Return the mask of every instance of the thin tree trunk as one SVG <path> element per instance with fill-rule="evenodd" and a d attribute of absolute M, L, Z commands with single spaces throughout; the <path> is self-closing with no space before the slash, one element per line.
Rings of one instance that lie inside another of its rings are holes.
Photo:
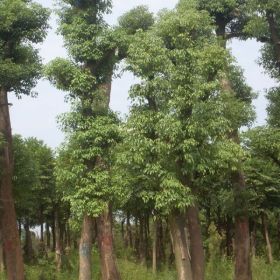
<path fill-rule="evenodd" d="M 56 244 L 56 237 L 55 230 L 56 232 L 55 228 L 55 224 L 54 223 L 51 227 L 52 237 L 52 252 L 55 252 Z"/>
<path fill-rule="evenodd" d="M 18 225 L 19 239 L 21 244 L 21 237 L 22 229 L 21 226 L 22 228 L 21 222 L 20 218 L 19 220 L 18 218 Z"/>
<path fill-rule="evenodd" d="M 265 214 L 263 212 L 262 214 L 262 221 L 264 237 L 266 242 L 266 247 L 268 260 L 269 264 L 272 264 L 273 260 L 272 249 L 270 240 L 269 235 L 267 223 L 267 218 Z"/>
<path fill-rule="evenodd" d="M 71 232 L 69 222 L 67 222 L 66 227 L 66 234 L 65 232 L 66 236 L 66 246 L 68 249 L 69 251 L 71 248 Z"/>
<path fill-rule="evenodd" d="M 152 265 L 153 273 L 156 274 L 158 266 L 157 259 L 158 253 L 157 255 L 158 241 L 158 224 L 157 217 L 153 222 L 153 236 L 152 259 Z"/>
<path fill-rule="evenodd" d="M 150 233 L 149 228 L 149 215 L 145 215 L 144 218 L 144 240 L 145 256 L 145 262 L 147 266 L 148 263 L 149 258 L 150 260 L 149 247 L 149 231 Z"/>
<path fill-rule="evenodd" d="M 56 208 L 55 215 L 55 224 L 54 228 L 55 232 L 55 246 L 56 264 L 56 269 L 57 271 L 61 271 L 62 265 L 62 251 L 61 236 L 59 222 L 58 210 Z"/>
<path fill-rule="evenodd" d="M 185 231 L 185 220 L 183 215 L 179 213 L 174 213 L 169 216 L 169 224 L 174 253 L 175 255 L 175 260 L 178 280 L 193 280 L 191 265 L 191 264 L 188 251 L 187 242 L 187 237 Z"/>
<path fill-rule="evenodd" d="M 79 247 L 79 280 L 91 280 L 92 278 L 92 253 L 93 231 L 93 218 L 88 216 L 84 216 L 82 228 L 81 237 Z"/>
<path fill-rule="evenodd" d="M 251 235 L 251 247 L 252 257 L 254 258 L 256 255 L 256 223 L 254 220 L 253 223 Z"/>
<path fill-rule="evenodd" d="M 116 263 L 113 246 L 112 223 L 112 210 L 110 205 L 108 208 L 104 210 L 102 214 L 97 218 L 97 222 L 98 240 L 100 258 L 101 268 L 102 280 L 120 280 L 120 275 L 117 268 Z"/>
<path fill-rule="evenodd" d="M 0 215 L 3 238 L 3 247 L 5 258 L 7 277 L 12 280 L 20 280 L 24 279 L 24 270 L 23 261 L 18 229 L 17 227 L 16 216 L 12 191 L 13 162 L 12 147 L 12 136 L 8 102 L 7 91 L 0 87 L 0 132 L 2 140 L 4 140 L 0 147 L 0 168 L 1 172 L 0 176 L 0 195 L 1 203 L 0 207 L 1 211 Z"/>
<path fill-rule="evenodd" d="M 199 211 L 197 206 L 192 206 L 187 209 L 188 228 L 190 237 L 190 245 L 191 263 L 193 276 L 193 280 L 203 280 L 204 278 L 205 265 L 204 261 L 204 257 L 203 242 L 202 238 L 200 222 L 199 217 Z"/>
<path fill-rule="evenodd" d="M 46 222 L 46 242 L 47 250 L 50 250 L 51 246 L 50 248 L 50 227 L 48 222 Z"/>
<path fill-rule="evenodd" d="M 134 246 L 134 250 L 136 254 L 136 255 L 140 260 L 140 231 L 138 222 L 138 218 L 136 216 L 135 221 L 135 231 Z"/>
<path fill-rule="evenodd" d="M 126 246 L 132 248 L 133 246 L 132 233 L 130 221 L 130 213 L 128 212 L 127 211 L 126 224 L 125 241 Z"/>
<path fill-rule="evenodd" d="M 125 247 L 128 247 L 128 243 L 126 237 L 125 230 L 124 232 L 124 227 L 125 219 L 122 219 L 121 224 L 121 237 Z"/>
<path fill-rule="evenodd" d="M 32 262 L 34 259 L 34 253 L 32 243 L 32 239 L 30 229 L 29 221 L 27 220 L 25 224 L 24 223 L 25 235 L 25 242 L 24 249 L 26 262 Z"/>
<path fill-rule="evenodd" d="M 44 226 L 42 222 L 40 225 L 40 242 L 43 243 L 44 243 Z"/>
<path fill-rule="evenodd" d="M 3 247 L 2 232 L 1 228 L 0 230 L 0 273 L 3 273 L 4 271 L 4 262 Z"/>
<path fill-rule="evenodd" d="M 144 230 L 145 232 L 144 225 L 144 219 L 142 215 L 140 215 L 139 222 L 139 257 L 141 265 L 144 265 L 146 261 L 145 256 L 145 245 Z"/>
<path fill-rule="evenodd" d="M 232 222 L 230 217 L 227 217 L 226 220 L 226 255 L 229 257 L 233 256 L 232 255 Z"/>
<path fill-rule="evenodd" d="M 163 226 L 162 219 L 160 218 L 158 218 L 157 223 L 157 233 L 156 231 L 157 237 L 156 236 L 157 242 L 157 267 L 160 268 L 160 267 L 164 262 L 165 264 L 165 246 L 164 237 Z"/>

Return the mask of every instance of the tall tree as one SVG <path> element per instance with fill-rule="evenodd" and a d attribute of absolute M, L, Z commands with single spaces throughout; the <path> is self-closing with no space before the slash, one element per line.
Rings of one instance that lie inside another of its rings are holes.
<path fill-rule="evenodd" d="M 235 213 L 235 279 L 242 280 L 252 279 L 251 263 L 250 256 L 250 245 L 249 228 L 248 211 L 246 208 L 246 197 L 244 194 L 246 191 L 246 186 L 242 163 L 240 160 L 239 167 L 231 173 L 231 181 L 235 196 L 236 208 L 240 210 Z M 246 1 L 240 0 L 225 1 L 221 0 L 212 1 L 198 0 L 198 9 L 207 10 L 214 19 L 216 32 L 218 38 L 221 44 L 225 48 L 227 48 L 227 41 L 233 38 L 240 38 L 245 37 L 244 32 L 244 27 L 248 20 L 245 7 L 246 7 Z M 237 75 L 232 75 L 232 70 L 228 69 L 228 73 L 221 81 L 224 90 L 231 94 L 233 98 L 237 101 L 250 103 L 252 98 L 245 87 L 239 87 L 233 77 Z M 238 146 L 240 142 L 239 135 L 239 128 L 245 123 L 237 123 L 228 137 L 233 140 Z"/>
<path fill-rule="evenodd" d="M 204 260 L 201 233 L 199 226 L 198 214 L 194 198 L 199 187 L 199 178 L 206 175 L 212 168 L 213 163 L 211 159 L 218 144 L 225 143 L 239 149 L 232 141 L 225 141 L 225 135 L 231 131 L 233 123 L 237 122 L 233 117 L 235 112 L 227 112 L 233 103 L 232 99 L 219 82 L 227 68 L 229 64 L 226 52 L 217 42 L 212 30 L 211 20 L 207 12 L 200 12 L 193 6 L 187 5 L 181 5 L 173 11 L 163 12 L 154 27 L 147 33 L 139 32 L 129 49 L 128 63 L 130 68 L 137 76 L 141 78 L 141 82 L 132 88 L 130 94 L 133 104 L 127 127 L 125 158 L 129 164 L 135 188 L 133 196 L 137 195 L 145 203 L 154 208 L 153 212 L 168 216 L 176 262 L 178 279 L 204 279 Z M 191 261 L 188 253 L 189 249 L 186 240 L 186 209 L 192 211 L 189 216 L 189 227 L 194 234 L 191 238 Z"/>
<path fill-rule="evenodd" d="M 23 279 L 23 265 L 20 245 L 16 221 L 14 202 L 12 194 L 12 182 L 13 166 L 11 126 L 10 122 L 9 109 L 8 93 L 13 92 L 18 96 L 23 94 L 27 95 L 31 95 L 31 90 L 35 85 L 36 81 L 40 76 L 40 59 L 37 52 L 34 48 L 34 43 L 42 42 L 46 34 L 47 25 L 47 21 L 49 14 L 47 10 L 36 4 L 31 1 L 11 0 L 13 1 L 3 0 L 0 3 L 0 16 L 1 20 L 0 27 L 0 132 L 5 141 L 1 149 L 1 190 L 1 229 L 3 238 L 4 250 L 7 268 L 7 274 L 9 279 Z"/>
<path fill-rule="evenodd" d="M 91 279 L 91 255 L 93 219 L 96 217 L 98 241 L 101 265 L 102 279 L 120 279 L 116 264 L 113 249 L 112 222 L 112 204 L 115 190 L 112 184 L 111 172 L 112 158 L 112 149 L 119 138 L 118 118 L 109 110 L 112 77 L 116 63 L 124 56 L 131 33 L 131 29 L 110 28 L 103 20 L 103 14 L 109 12 L 112 1 L 61 1 L 63 5 L 60 15 L 60 31 L 64 38 L 71 60 L 64 60 L 58 59 L 52 62 L 46 69 L 46 74 L 53 83 L 59 88 L 69 92 L 69 96 L 73 104 L 73 112 L 62 120 L 63 125 L 69 133 L 69 142 L 66 149 L 62 153 L 66 164 L 59 165 L 64 176 L 58 176 L 62 183 L 70 178 L 72 188 L 68 196 L 72 208 L 83 222 L 80 246 L 80 279 Z M 147 16 L 146 10 L 140 7 L 141 15 Z M 143 23 L 138 17 L 136 26 Z M 127 39 L 123 41 L 123 35 L 127 35 Z M 147 28 L 143 25 L 138 28 Z M 128 22 L 124 20 L 124 25 Z"/>

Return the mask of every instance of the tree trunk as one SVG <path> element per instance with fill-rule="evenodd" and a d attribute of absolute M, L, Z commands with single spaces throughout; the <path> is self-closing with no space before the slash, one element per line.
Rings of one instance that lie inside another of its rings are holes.
<path fill-rule="evenodd" d="M 50 227 L 48 222 L 46 222 L 46 242 L 47 250 L 50 250 Z"/>
<path fill-rule="evenodd" d="M 52 237 L 52 252 L 55 252 L 56 244 L 56 237 L 55 230 L 56 232 L 55 228 L 55 224 L 54 223 L 51 227 Z"/>
<path fill-rule="evenodd" d="M 42 222 L 40 225 L 40 242 L 43 243 L 44 243 L 44 226 Z"/>
<path fill-rule="evenodd" d="M 244 175 L 242 171 L 239 170 L 232 173 L 232 178 L 235 196 L 235 206 L 238 211 L 235 216 L 235 240 L 234 238 L 235 246 L 234 245 L 235 253 L 235 280 L 251 280 L 252 278 L 251 264 L 250 249 L 250 243 L 249 222 L 246 204 L 247 202 L 243 195 L 245 188 L 245 182 Z"/>
<path fill-rule="evenodd" d="M 92 252 L 93 230 L 93 218 L 88 216 L 84 216 L 82 228 L 81 237 L 79 247 L 79 280 L 91 280 L 92 278 L 92 268 L 91 270 L 92 262 Z"/>
<path fill-rule="evenodd" d="M 157 225 L 157 233 L 156 231 L 157 237 L 157 264 L 158 268 L 163 264 L 161 263 L 165 263 L 165 246 L 164 237 L 163 226 L 162 219 L 158 218 Z"/>
<path fill-rule="evenodd" d="M 18 222 L 18 226 L 19 238 L 21 244 L 21 238 L 22 228 L 21 221 L 19 218 Z"/>
<path fill-rule="evenodd" d="M 144 240 L 145 256 L 145 262 L 147 266 L 148 263 L 149 258 L 150 260 L 149 241 L 149 215 L 145 215 L 144 218 Z"/>
<path fill-rule="evenodd" d="M 140 215 L 139 222 L 139 257 L 141 265 L 145 265 L 146 261 L 145 256 L 146 256 L 145 251 L 145 239 L 144 235 L 145 227 L 145 223 L 144 219 L 142 215 Z"/>
<path fill-rule="evenodd" d="M 134 246 L 134 250 L 136 254 L 136 256 L 140 259 L 140 232 L 138 221 L 138 219 L 136 216 L 135 221 L 135 231 Z"/>
<path fill-rule="evenodd" d="M 152 255 L 152 265 L 153 273 L 156 274 L 158 266 L 158 262 L 157 258 L 158 254 L 157 252 L 158 244 L 158 233 L 157 235 L 158 229 L 158 223 L 157 218 L 156 218 L 153 223 L 153 238 Z"/>
<path fill-rule="evenodd" d="M 254 258 L 256 255 L 256 223 L 254 220 L 253 222 L 251 236 L 251 249 L 252 257 Z"/>
<path fill-rule="evenodd" d="M 130 214 L 128 211 L 126 219 L 126 225 L 125 240 L 125 244 L 127 248 L 129 246 L 131 249 L 133 246 L 132 233 L 130 221 Z"/>
<path fill-rule="evenodd" d="M 110 205 L 108 208 L 104 210 L 102 214 L 97 218 L 97 223 L 98 241 L 100 258 L 101 268 L 102 280 L 119 280 L 120 276 L 117 268 L 114 253 L 113 245 L 112 224 L 112 210 Z"/>
<path fill-rule="evenodd" d="M 203 280 L 204 278 L 205 265 L 204 261 L 204 257 L 203 242 L 202 238 L 200 222 L 199 217 L 199 211 L 197 206 L 192 206 L 187 209 L 188 228 L 190 236 L 190 244 L 191 264 L 193 276 L 193 280 Z"/>
<path fill-rule="evenodd" d="M 187 238 L 185 230 L 185 220 L 184 215 L 181 214 L 176 212 L 176 213 L 171 214 L 169 217 L 169 224 L 171 237 L 173 245 L 173 251 L 174 249 L 176 267 L 178 280 L 193 280 L 191 265 L 188 249 L 187 242 Z"/>
<path fill-rule="evenodd" d="M 249 223 L 247 207 L 247 202 L 243 195 L 245 189 L 246 191 L 246 186 L 245 181 L 244 174 L 242 170 L 242 163 L 240 162 L 237 170 L 232 172 L 231 179 L 233 187 L 235 199 L 235 209 L 240 211 L 235 216 L 235 222 L 234 226 L 235 230 L 235 239 L 234 243 L 235 259 L 235 271 L 234 280 L 251 280 L 252 278 L 251 264 L 250 251 L 250 242 Z M 221 21 L 222 22 L 215 21 L 218 27 L 216 32 L 217 36 L 221 41 L 221 46 L 226 49 L 227 48 L 226 31 L 226 26 L 225 22 Z M 230 92 L 234 97 L 236 93 L 233 91 L 231 83 L 228 78 L 224 78 L 221 83 L 223 90 Z M 237 144 L 240 145 L 240 142 L 238 128 L 236 128 L 229 136 L 230 139 Z"/>
<path fill-rule="evenodd" d="M 54 228 L 55 234 L 54 232 L 55 238 L 55 246 L 56 264 L 56 269 L 57 271 L 61 271 L 62 265 L 62 244 L 59 222 L 58 210 L 56 208 L 55 215 L 55 224 Z"/>
<path fill-rule="evenodd" d="M 34 259 L 34 253 L 32 243 L 32 239 L 30 229 L 29 222 L 28 219 L 24 225 L 25 235 L 25 242 L 24 249 L 26 262 L 32 262 Z"/>
<path fill-rule="evenodd" d="M 3 273 L 4 271 L 4 267 L 5 267 L 4 265 L 4 261 L 3 248 L 2 231 L 1 228 L 0 231 L 0 273 Z"/>
<path fill-rule="evenodd" d="M 280 40 L 279 31 L 277 25 L 275 14 L 273 10 L 270 10 L 266 11 L 266 16 L 269 28 L 270 36 L 272 44 L 274 49 L 274 53 L 276 60 L 276 65 L 278 69 L 279 75 L 280 73 Z"/>
<path fill-rule="evenodd" d="M 272 264 L 273 260 L 272 249 L 270 240 L 269 235 L 267 223 L 267 218 L 265 214 L 263 212 L 262 214 L 262 221 L 264 237 L 266 242 L 266 247 L 268 260 L 269 264 Z"/>
<path fill-rule="evenodd" d="M 233 256 L 232 255 L 232 250 L 233 252 L 232 247 L 232 222 L 231 217 L 227 217 L 226 220 L 226 255 L 229 257 Z"/>
<path fill-rule="evenodd" d="M 24 279 L 24 270 L 22 254 L 17 225 L 16 216 L 12 191 L 13 162 L 12 147 L 12 138 L 7 91 L 0 87 L 0 128 L 1 140 L 3 140 L 0 147 L 0 168 L 1 172 L 0 176 L 0 197 L 1 201 L 0 210 L 1 225 L 3 237 L 3 247 L 5 258 L 7 275 L 8 279 L 15 280 L 20 280 Z"/>

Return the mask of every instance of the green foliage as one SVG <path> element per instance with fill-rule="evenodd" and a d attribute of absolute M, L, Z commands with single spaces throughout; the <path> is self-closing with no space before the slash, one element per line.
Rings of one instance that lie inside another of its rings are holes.
<path fill-rule="evenodd" d="M 280 147 L 279 142 L 280 134 L 279 129 L 277 129 L 266 127 L 257 127 L 246 132 L 244 136 L 244 140 L 246 147 L 250 154 L 250 156 L 245 163 L 246 180 L 251 192 L 251 199 L 252 207 L 251 211 L 254 214 L 259 213 L 263 211 L 272 210 L 278 207 L 280 196 Z"/>
<path fill-rule="evenodd" d="M 280 128 L 280 115 L 279 111 L 280 101 L 280 89 L 278 88 L 274 88 L 270 89 L 267 95 L 267 97 L 269 101 L 269 105 L 267 109 L 268 113 L 268 123 L 273 127 Z"/>
<path fill-rule="evenodd" d="M 55 198 L 54 165 L 54 157 L 51 149 L 42 142 L 34 138 L 24 139 L 18 135 L 13 137 L 14 165 L 14 174 L 13 178 L 15 202 L 18 219 L 29 219 L 34 225 L 40 223 L 39 219 L 42 219 L 42 214 L 48 214 L 52 209 L 52 205 Z"/>
<path fill-rule="evenodd" d="M 233 130 L 249 122 L 247 102 L 251 100 L 252 94 L 251 90 L 245 83 L 241 71 L 235 67 L 229 67 L 230 61 L 228 54 L 216 41 L 211 20 L 207 13 L 198 11 L 191 5 L 184 5 L 180 4 L 174 11 L 163 11 L 154 27 L 146 32 L 138 31 L 128 50 L 128 69 L 132 70 L 143 81 L 131 88 L 130 94 L 133 104 L 126 128 L 123 146 L 119 160 L 126 170 L 126 176 L 131 185 L 131 195 L 140 205 L 144 204 L 159 213 L 167 214 L 175 208 L 183 209 L 193 203 L 194 199 L 190 190 L 195 185 L 199 186 L 198 174 L 204 175 L 230 169 L 237 169 L 240 161 L 244 154 L 238 145 L 226 139 L 228 134 Z M 222 90 L 220 82 L 228 68 L 232 68 L 233 83 L 240 96 L 239 100 Z"/>
<path fill-rule="evenodd" d="M 261 57 L 260 62 L 273 78 L 279 79 L 279 62 L 280 52 L 278 44 L 279 39 L 280 35 L 280 22 L 279 18 L 280 12 L 280 8 L 279 1 L 275 0 L 269 0 L 265 1 L 257 0 L 248 0 L 247 10 L 250 19 L 245 27 L 246 32 L 252 37 L 257 39 L 259 41 L 265 43 L 261 51 L 262 56 Z"/>
<path fill-rule="evenodd" d="M 0 85 L 8 91 L 14 91 L 17 96 L 21 94 L 26 94 L 28 95 L 38 79 L 41 75 L 41 64 L 37 50 L 33 48 L 34 43 L 38 43 L 42 42 L 46 35 L 47 26 L 47 22 L 49 15 L 49 11 L 38 4 L 31 2 L 33 1 L 11 0 L 2 0 L 0 3 L 0 65 Z"/>
<path fill-rule="evenodd" d="M 113 158 L 113 148 L 120 139 L 117 118 L 113 115 L 101 116 L 79 120 L 78 124 L 79 128 L 75 127 L 75 129 L 69 136 L 68 142 L 60 150 L 56 165 L 56 176 L 59 191 L 63 194 L 63 199 L 69 202 L 72 210 L 73 214 L 80 218 L 86 212 L 93 216 L 98 216 L 102 211 L 108 201 L 112 201 L 116 197 L 122 197 L 121 192 L 112 182 L 112 173 L 111 169 Z"/>
<path fill-rule="evenodd" d="M 154 23 L 154 18 L 152 13 L 148 10 L 147 6 L 139 6 L 135 8 L 126 13 L 119 18 L 119 24 L 120 28 L 126 32 L 126 33 L 131 35 L 135 33 L 137 31 L 141 29 L 143 31 L 147 31 Z"/>
<path fill-rule="evenodd" d="M 241 0 L 216 0 L 212 1 L 202 0 L 197 0 L 199 9 L 208 11 L 215 21 L 215 23 L 217 26 L 217 34 L 225 37 L 225 39 L 229 39 L 237 37 L 238 38 L 245 38 L 246 34 L 245 34 L 243 29 L 248 20 L 248 15 L 246 12 L 246 7 L 247 1 Z"/>

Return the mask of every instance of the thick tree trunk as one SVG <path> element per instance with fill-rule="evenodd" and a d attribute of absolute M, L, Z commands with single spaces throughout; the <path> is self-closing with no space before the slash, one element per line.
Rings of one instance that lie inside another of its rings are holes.
<path fill-rule="evenodd" d="M 245 189 L 245 182 L 244 175 L 242 171 L 238 170 L 232 174 L 232 180 L 234 188 L 236 209 L 240 209 L 235 216 L 235 240 L 234 238 L 235 246 L 234 245 L 235 253 L 235 280 L 251 280 L 252 278 L 251 264 L 250 249 L 250 243 L 249 222 L 246 204 L 247 202 L 244 197 L 243 193 Z"/>
<path fill-rule="evenodd" d="M 62 242 L 60 229 L 59 222 L 59 217 L 57 209 L 55 212 L 55 227 L 54 225 L 55 245 L 56 265 L 56 269 L 57 271 L 61 271 L 62 265 L 62 252 L 63 254 L 62 247 Z"/>
<path fill-rule="evenodd" d="M 93 231 L 93 218 L 88 216 L 84 216 L 82 228 L 81 237 L 79 247 L 79 280 L 91 280 L 92 278 L 92 253 Z"/>
<path fill-rule="evenodd" d="M 20 280 L 24 279 L 24 271 L 22 254 L 17 225 L 16 216 L 12 191 L 13 160 L 12 151 L 12 137 L 7 92 L 2 88 L 0 88 L 0 128 L 1 140 L 3 140 L 0 147 L 0 168 L 1 172 L 0 177 L 0 197 L 1 201 L 0 210 L 1 225 L 3 237 L 3 247 L 5 259 L 8 280 Z"/>
<path fill-rule="evenodd" d="M 171 237 L 173 245 L 173 251 L 174 251 L 176 267 L 178 280 L 193 280 L 191 265 L 191 263 L 188 250 L 187 242 L 187 238 L 185 228 L 185 219 L 184 215 L 181 214 L 176 212 L 176 213 L 171 214 L 169 218 L 169 224 Z"/>
<path fill-rule="evenodd" d="M 268 260 L 269 264 L 272 264 L 273 260 L 272 249 L 270 240 L 269 235 L 267 223 L 267 218 L 265 214 L 263 212 L 262 214 L 262 220 L 263 232 L 266 243 L 266 247 Z"/>
<path fill-rule="evenodd" d="M 204 278 L 205 265 L 204 260 L 204 256 L 203 243 L 200 223 L 199 216 L 199 211 L 197 206 L 192 206 L 187 209 L 188 228 L 190 236 L 190 245 L 191 263 L 193 276 L 193 280 L 203 280 Z"/>
<path fill-rule="evenodd" d="M 104 210 L 102 214 L 97 218 L 97 223 L 98 241 L 100 258 L 101 268 L 102 280 L 120 280 L 120 275 L 117 268 L 116 261 L 114 253 L 113 245 L 112 224 L 112 210 L 110 206 Z"/>

